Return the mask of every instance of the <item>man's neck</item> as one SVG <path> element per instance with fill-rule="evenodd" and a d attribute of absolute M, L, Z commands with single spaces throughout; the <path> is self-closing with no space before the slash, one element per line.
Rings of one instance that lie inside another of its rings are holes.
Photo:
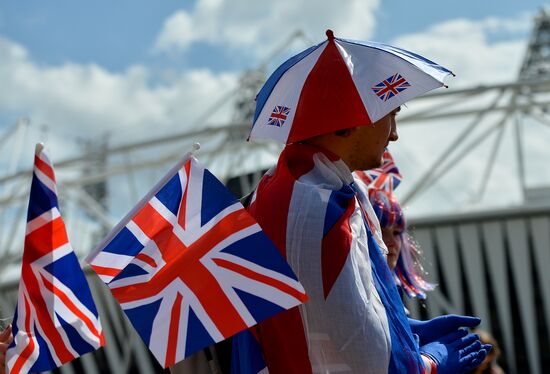
<path fill-rule="evenodd" d="M 349 145 L 349 138 L 345 135 L 338 135 L 331 133 L 332 134 L 327 134 L 308 139 L 303 142 L 305 144 L 317 147 L 322 149 L 340 159 L 346 164 L 351 171 L 354 171 L 353 166 L 350 161 L 351 161 L 351 157 L 349 157 L 349 151 L 351 148 Z"/>

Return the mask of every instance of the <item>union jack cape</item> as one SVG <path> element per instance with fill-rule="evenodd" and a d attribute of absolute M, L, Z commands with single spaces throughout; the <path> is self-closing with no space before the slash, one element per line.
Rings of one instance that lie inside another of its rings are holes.
<path fill-rule="evenodd" d="M 132 211 L 124 218 L 87 259 L 93 269 L 108 286 L 139 334 L 162 366 L 168 367 L 209 345 L 227 338 L 275 314 L 298 305 L 306 300 L 304 289 L 288 265 L 254 220 L 224 186 L 194 158 L 188 155 L 168 173 Z"/>
<path fill-rule="evenodd" d="M 277 166 L 264 175 L 251 201 L 249 210 L 293 268 L 308 293 L 309 302 L 259 323 L 247 334 L 240 333 L 234 343 L 234 373 L 258 373 L 267 366 L 270 374 L 293 374 L 349 372 L 358 373 L 422 373 L 424 367 L 401 301 L 383 254 L 387 250 L 381 238 L 378 222 L 366 194 L 357 193 L 352 175 L 345 163 L 336 156 L 319 148 L 304 144 L 292 144 L 286 146 L 279 159 Z"/>
<path fill-rule="evenodd" d="M 13 320 L 13 340 L 6 353 L 8 373 L 21 373 L 51 370 L 105 344 L 102 329 L 96 308 L 88 285 L 77 258 L 70 245 L 58 205 L 55 176 L 52 165 L 42 145 L 38 143 L 36 150 L 28 210 L 21 279 L 19 286 L 17 306 Z"/>

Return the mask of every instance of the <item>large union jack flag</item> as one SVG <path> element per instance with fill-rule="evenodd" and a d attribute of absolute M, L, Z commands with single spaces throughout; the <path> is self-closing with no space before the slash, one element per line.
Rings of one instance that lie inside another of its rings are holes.
<path fill-rule="evenodd" d="M 51 163 L 41 144 L 37 144 L 30 195 L 21 276 L 18 293 L 18 301 L 13 323 L 13 341 L 7 351 L 6 360 L 9 373 L 21 373 L 51 370 L 103 345 L 104 339 L 97 311 L 88 285 L 77 258 L 70 245 L 58 207 L 55 177 Z"/>
<path fill-rule="evenodd" d="M 268 125 L 270 125 L 278 127 L 282 127 L 290 112 L 290 108 L 283 106 L 275 106 L 268 120 Z"/>
<path fill-rule="evenodd" d="M 411 86 L 404 77 L 400 74 L 396 73 L 376 85 L 377 86 L 372 87 L 373 92 L 383 101 L 386 101 L 395 96 L 401 92 L 405 90 Z"/>
<path fill-rule="evenodd" d="M 221 183 L 192 157 L 177 166 L 143 199 L 98 247 L 87 260 L 102 280 L 108 285 L 135 328 L 161 365 L 168 367 L 210 344 L 220 341 L 277 313 L 295 306 L 306 300 L 305 291 L 288 265 L 255 221 Z"/>
<path fill-rule="evenodd" d="M 396 166 L 391 153 L 386 149 L 383 155 L 383 162 L 380 168 L 371 169 L 363 171 L 355 171 L 355 173 L 370 189 L 381 189 L 390 193 L 402 182 L 402 176 Z"/>

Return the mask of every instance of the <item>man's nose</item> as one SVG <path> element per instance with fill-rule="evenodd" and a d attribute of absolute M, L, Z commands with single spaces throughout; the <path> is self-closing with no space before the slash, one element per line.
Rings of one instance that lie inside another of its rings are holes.
<path fill-rule="evenodd" d="M 389 139 L 391 141 L 397 141 L 398 139 L 398 135 L 395 121 L 393 121 L 391 128 Z"/>

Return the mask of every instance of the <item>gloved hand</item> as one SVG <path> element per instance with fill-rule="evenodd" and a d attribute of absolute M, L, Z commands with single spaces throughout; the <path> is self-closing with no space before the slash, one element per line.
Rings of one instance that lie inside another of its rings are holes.
<path fill-rule="evenodd" d="M 471 328 L 478 326 L 481 321 L 480 318 L 453 314 L 449 314 L 434 318 L 427 321 L 421 321 L 408 318 L 410 325 L 413 334 L 417 334 L 419 336 L 420 346 L 421 346 L 436 340 L 462 327 Z"/>
<path fill-rule="evenodd" d="M 437 365 L 438 374 L 446 374 L 463 373 L 472 370 L 481 364 L 493 346 L 489 345 L 482 345 L 477 334 L 470 333 L 465 329 L 459 329 L 437 340 L 419 347 L 421 354 L 425 355 L 432 359 Z"/>

